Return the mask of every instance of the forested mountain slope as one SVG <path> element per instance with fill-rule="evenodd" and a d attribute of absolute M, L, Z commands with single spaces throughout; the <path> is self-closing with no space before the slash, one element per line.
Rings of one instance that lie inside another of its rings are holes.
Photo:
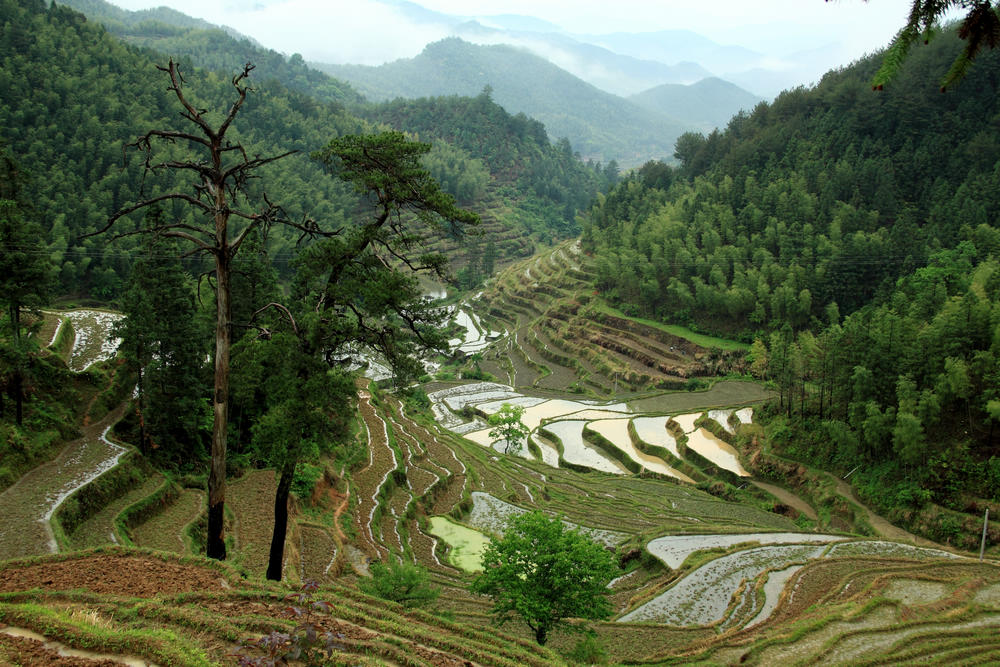
<path fill-rule="evenodd" d="M 444 95 L 476 95 L 489 85 L 493 91 L 493 98 L 511 114 L 522 112 L 543 123 L 552 138 L 566 137 L 583 156 L 604 162 L 614 159 L 625 166 L 635 166 L 649 159 L 663 159 L 671 155 L 675 138 L 689 127 L 670 117 L 641 108 L 628 101 L 600 90 L 531 53 L 505 45 L 487 46 L 472 45 L 456 37 L 429 44 L 419 56 L 376 67 L 353 65 L 316 65 L 332 75 L 349 81 L 369 99 L 384 101 L 400 97 L 411 98 Z"/>
<path fill-rule="evenodd" d="M 550 144 L 543 124 L 522 114 L 511 115 L 493 100 L 487 90 L 474 97 L 451 96 L 408 100 L 400 99 L 379 105 L 361 114 L 366 117 L 414 134 L 429 142 L 443 141 L 481 160 L 488 170 L 496 190 L 507 199 L 520 200 L 533 194 L 542 206 L 533 206 L 530 227 L 540 232 L 547 228 L 549 232 L 564 236 L 578 233 L 576 212 L 587 208 L 599 191 L 606 191 L 618 181 L 618 166 L 613 160 L 606 165 L 582 163 L 566 138 Z M 455 177 L 441 173 L 436 176 L 446 184 Z M 460 178 L 469 175 L 465 170 Z"/>
<path fill-rule="evenodd" d="M 150 128 L 175 128 L 177 115 L 155 69 L 168 56 L 125 44 L 75 11 L 60 5 L 49 8 L 42 2 L 17 3 L 11 0 L 0 3 L 0 138 L 27 172 L 26 198 L 32 202 L 31 216 L 42 223 L 51 260 L 59 271 L 59 293 L 106 300 L 119 295 L 139 242 L 136 237 L 123 237 L 110 246 L 106 237 L 83 237 L 101 227 L 111 213 L 143 193 L 142 169 L 122 169 L 122 147 Z M 308 155 L 339 135 L 371 130 L 373 124 L 350 114 L 343 107 L 287 88 L 261 65 L 253 72 L 254 88 L 235 126 L 249 151 L 265 156 L 292 150 L 299 152 L 262 169 L 256 188 L 284 207 L 293 220 L 307 216 L 335 227 L 350 218 L 358 198 L 348 187 L 328 175 Z M 491 178 L 474 153 L 441 144 L 427 157 L 427 166 L 465 206 L 477 211 L 507 207 L 516 212 L 493 225 L 491 234 L 520 239 L 520 245 L 500 245 L 499 254 L 529 252 L 531 229 L 555 236 L 576 228 L 568 224 L 567 196 L 574 206 L 589 200 L 599 179 L 577 162 L 571 170 L 570 195 L 531 192 L 510 197 L 489 185 Z M 227 108 L 232 69 L 217 73 L 195 69 L 197 58 L 186 72 L 197 103 L 209 109 Z M 209 41 L 215 50 L 227 43 L 235 51 L 212 51 L 226 62 L 245 63 L 263 52 L 248 42 L 220 41 L 196 30 L 186 36 Z M 518 159 L 521 169 L 549 169 L 543 162 L 564 159 L 548 142 Z M 294 240 L 275 234 L 269 239 L 269 250 L 280 267 L 286 267 Z M 164 213 L 182 220 L 193 213 L 180 205 Z M 467 126 L 469 135 L 496 132 L 496 128 Z"/>
<path fill-rule="evenodd" d="M 1000 418 L 1000 147 L 996 131 L 999 54 L 984 54 L 961 85 L 941 95 L 937 82 L 961 46 L 955 35 L 947 35 L 916 51 L 892 86 L 874 93 L 868 83 L 881 61 L 878 55 L 826 76 L 815 89 L 796 89 L 733 119 L 724 132 L 682 136 L 676 147 L 683 166 L 646 165 L 593 208 L 584 227 L 584 246 L 596 255 L 598 288 L 629 311 L 757 339 L 752 352 L 756 374 L 774 381 L 781 393 L 782 418 L 773 420 L 770 442 L 790 453 L 846 472 L 861 465 L 854 478 L 871 499 L 940 539 L 957 539 L 962 520 L 928 510 L 931 499 L 956 509 L 981 511 L 984 502 L 1000 501 L 1000 463 L 996 423 Z"/>
<path fill-rule="evenodd" d="M 297 54 L 288 57 L 258 44 L 249 38 L 223 26 L 217 26 L 165 7 L 140 11 L 124 10 L 103 0 L 69 0 L 60 4 L 71 7 L 85 14 L 91 21 L 99 23 L 125 42 L 150 49 L 163 54 L 186 58 L 197 67 L 225 72 L 238 70 L 247 62 L 255 63 L 263 79 L 278 79 L 286 88 L 310 95 L 318 100 L 345 103 L 358 103 L 363 99 L 349 84 L 325 75 L 307 66 L 302 57 Z"/>

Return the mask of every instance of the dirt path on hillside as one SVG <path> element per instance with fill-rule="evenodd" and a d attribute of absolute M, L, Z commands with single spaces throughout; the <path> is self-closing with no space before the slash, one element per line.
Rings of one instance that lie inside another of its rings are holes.
<path fill-rule="evenodd" d="M 122 416 L 126 406 L 122 404 L 98 422 L 84 427 L 82 437 L 67 444 L 56 458 L 29 471 L 0 495 L 0 560 L 24 557 L 55 552 L 57 547 L 50 523 L 51 518 L 57 508 L 72 492 L 86 484 L 114 466 L 127 448 L 109 442 L 104 435 Z"/>
<path fill-rule="evenodd" d="M 750 483 L 771 494 L 781 502 L 795 509 L 814 521 L 818 520 L 818 516 L 814 508 L 802 499 L 789 491 L 783 488 L 767 483 L 756 480 L 749 480 Z"/>
<path fill-rule="evenodd" d="M 880 536 L 893 540 L 907 542 L 921 546 L 934 547 L 940 548 L 941 545 L 915 535 L 892 524 L 887 520 L 874 512 L 859 500 L 849 483 L 837 477 L 837 493 L 857 504 L 865 513 L 870 524 Z"/>

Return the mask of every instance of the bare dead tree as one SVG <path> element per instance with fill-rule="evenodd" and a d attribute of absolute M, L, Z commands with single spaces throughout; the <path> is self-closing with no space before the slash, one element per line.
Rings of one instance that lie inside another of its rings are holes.
<path fill-rule="evenodd" d="M 216 302 L 216 332 L 213 407 L 214 417 L 210 456 L 207 556 L 225 560 L 224 513 L 230 362 L 232 336 L 231 267 L 233 259 L 246 239 L 254 230 L 280 224 L 292 227 L 309 237 L 338 235 L 339 230 L 324 232 L 313 220 L 292 221 L 265 194 L 257 207 L 250 203 L 247 186 L 259 168 L 296 152 L 291 151 L 268 157 L 250 156 L 241 143 L 229 141 L 226 137 L 250 90 L 247 79 L 255 66 L 248 63 L 231 80 L 237 96 L 219 126 L 213 126 L 206 117 L 207 110 L 194 107 L 182 88 L 185 81 L 177 64 L 171 59 L 165 67 L 156 66 L 169 77 L 168 90 L 173 92 L 181 107 L 180 116 L 195 128 L 187 130 L 157 129 L 151 130 L 125 146 L 124 153 L 133 148 L 144 156 L 144 168 L 148 174 L 165 170 L 192 174 L 194 194 L 175 190 L 149 197 L 121 209 L 110 216 L 105 226 L 91 235 L 108 232 L 122 218 L 160 202 L 179 201 L 191 206 L 204 217 L 200 223 L 161 220 L 157 224 L 118 234 L 114 238 L 133 234 L 148 233 L 186 240 L 193 247 L 185 255 L 206 253 L 214 259 Z M 158 147 L 179 142 L 195 149 L 201 159 L 157 159 Z"/>

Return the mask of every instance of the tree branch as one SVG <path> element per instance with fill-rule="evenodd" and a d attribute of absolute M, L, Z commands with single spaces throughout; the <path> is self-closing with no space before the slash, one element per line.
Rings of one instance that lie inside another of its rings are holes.
<path fill-rule="evenodd" d="M 177 199 L 184 201 L 197 207 L 208 213 L 212 211 L 211 207 L 196 197 L 182 193 L 168 193 L 150 199 L 144 200 L 133 205 L 117 211 L 109 217 L 108 221 L 105 226 L 96 231 L 82 235 L 80 238 L 86 238 L 106 232 L 117 220 L 138 210 L 162 201 Z"/>

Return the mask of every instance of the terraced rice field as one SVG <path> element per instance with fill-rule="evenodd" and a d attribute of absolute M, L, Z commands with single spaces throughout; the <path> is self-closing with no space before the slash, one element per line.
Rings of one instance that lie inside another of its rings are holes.
<path fill-rule="evenodd" d="M 68 365 L 72 370 L 83 371 L 93 363 L 113 357 L 121 340 L 110 337 L 111 326 L 123 317 L 120 313 L 98 310 L 59 311 L 58 316 L 71 320 L 76 335 Z"/>
<path fill-rule="evenodd" d="M 764 533 L 755 534 L 670 536 L 651 541 L 647 546 L 648 551 L 673 569 L 680 568 L 687 558 L 701 550 L 727 548 L 746 543 L 766 545 L 744 548 L 711 560 L 686 574 L 666 591 L 619 618 L 621 622 L 652 621 L 674 625 L 710 625 L 722 622 L 724 627 L 757 625 L 767 620 L 774 611 L 789 580 L 809 561 L 819 558 L 871 557 L 903 558 L 915 561 L 960 558 L 950 552 L 883 541 L 852 541 L 845 536 L 798 533 Z M 748 582 L 738 603 L 734 607 L 731 602 L 739 592 L 743 582 Z M 753 592 L 755 587 L 760 589 L 761 600 L 754 599 Z"/>
<path fill-rule="evenodd" d="M 619 448 L 633 461 L 647 470 L 679 479 L 691 480 L 687 476 L 668 465 L 663 459 L 639 451 L 631 441 L 628 431 L 630 420 L 626 419 L 594 420 L 588 424 L 588 428 L 599 434 Z"/>
<path fill-rule="evenodd" d="M 115 530 L 114 522 L 118 515 L 129 506 L 152 494 L 164 483 L 165 478 L 161 475 L 156 474 L 151 476 L 142 484 L 122 495 L 91 516 L 77 527 L 68 537 L 71 548 L 80 549 L 120 543 Z"/>
<path fill-rule="evenodd" d="M 271 470 L 255 470 L 247 473 L 240 479 L 227 485 L 226 504 L 227 511 L 231 511 L 235 519 L 235 523 L 232 535 L 235 541 L 235 548 L 231 558 L 253 574 L 266 572 L 274 523 L 273 512 L 262 508 L 273 508 L 274 498 L 277 486 L 275 472 Z M 286 534 L 286 560 L 283 566 L 288 567 L 289 540 Z"/>
<path fill-rule="evenodd" d="M 181 554 L 185 554 L 189 551 L 185 537 L 186 528 L 206 511 L 206 496 L 204 492 L 192 489 L 183 489 L 177 499 L 144 522 L 132 529 L 131 534 L 133 541 L 140 547 Z"/>
<path fill-rule="evenodd" d="M 82 437 L 69 443 L 55 459 L 30 471 L 0 495 L 0 556 L 0 560 L 55 552 L 57 548 L 50 521 L 59 505 L 75 491 L 114 466 L 127 449 L 109 441 L 105 435 L 112 425 L 120 419 L 124 410 L 122 406 L 100 421 L 84 428 Z"/>
<path fill-rule="evenodd" d="M 739 476 L 744 477 L 752 476 L 742 465 L 739 460 L 739 453 L 730 445 L 703 427 L 695 427 L 695 421 L 702 415 L 699 413 L 691 413 L 683 415 L 673 416 L 674 421 L 679 424 L 688 438 L 687 446 L 714 464 Z M 728 426 L 729 411 L 714 411 L 718 417 L 723 419 L 723 425 Z"/>
<path fill-rule="evenodd" d="M 657 328 L 587 306 L 591 297 L 578 291 L 586 261 L 571 243 L 501 273 L 490 287 L 455 310 L 465 335 L 453 341 L 457 350 L 483 355 L 482 365 L 509 383 L 439 383 L 429 388 L 429 411 L 360 382 L 358 405 L 367 460 L 326 488 L 329 502 L 294 516 L 286 544 L 285 578 L 316 578 L 336 587 L 366 573 L 373 560 L 413 560 L 428 568 L 433 582 L 446 590 L 440 604 L 457 618 L 481 626 L 488 623 L 488 602 L 469 595 L 467 587 L 489 535 L 501 534 L 509 517 L 538 507 L 617 550 L 627 568 L 610 589 L 618 618 L 593 625 L 615 661 L 734 664 L 861 663 L 877 658 L 900 662 L 1000 660 L 996 629 L 1000 615 L 1000 567 L 971 561 L 944 550 L 833 534 L 803 533 L 789 517 L 768 510 L 756 488 L 753 503 L 735 502 L 702 491 L 720 486 L 710 477 L 722 468 L 743 476 L 737 452 L 695 423 L 704 413 L 723 437 L 752 420 L 752 404 L 769 394 L 751 382 L 719 382 L 704 392 L 669 391 L 694 376 L 715 374 L 737 363 L 727 352 L 711 351 Z M 252 577 L 263 575 L 271 533 L 274 472 L 254 471 L 229 485 L 227 507 L 233 518 L 234 560 Z M 185 489 L 179 498 L 130 532 L 139 546 L 185 552 L 184 528 L 203 513 L 204 494 Z M 493 448 L 486 419 L 506 402 L 524 407 L 533 445 L 510 457 Z M 122 506 L 152 491 L 153 480 L 92 517 L 80 540 L 104 533 Z M 761 483 L 778 501 L 808 512 L 788 491 Z M 19 542 L 4 535 L 11 522 L 0 522 L 0 549 Z M 82 456 L 95 466 L 109 457 L 106 443 L 104 453 Z M 45 472 L 42 476 L 82 480 L 84 474 Z M 20 512 L 1 494 L 0 511 Z M 44 505 L 23 489 L 17 500 Z M 530 646 L 529 631 L 509 625 Z M 677 444 L 678 427 L 686 435 L 687 450 Z M 554 645 L 568 649 L 570 640 L 553 638 Z M 47 549 L 44 529 L 34 542 Z M 100 442 L 97 424 L 88 441 Z M 510 332 L 495 341 L 499 328 Z"/>
<path fill-rule="evenodd" d="M 667 430 L 668 415 L 634 417 L 628 404 L 621 402 L 602 402 L 524 395 L 500 383 L 478 382 L 450 386 L 430 393 L 434 415 L 442 426 L 484 447 L 497 448 L 485 418 L 499 411 L 505 403 L 524 408 L 521 421 L 537 440 L 551 443 L 562 450 L 558 460 L 544 443 L 539 446 L 542 462 L 557 467 L 560 460 L 571 465 L 617 474 L 627 474 L 629 470 L 618 457 L 587 440 L 585 431 L 594 431 L 640 468 L 688 483 L 695 483 L 692 479 L 660 457 L 640 450 L 633 441 L 629 431 L 631 424 L 640 442 L 666 449 L 677 459 L 681 458 L 675 439 Z M 688 446 L 712 462 L 741 476 L 750 476 L 740 463 L 735 449 L 706 430 L 693 425 L 702 413 L 689 413 L 672 417 L 688 435 Z M 734 409 L 711 412 L 730 429 L 728 421 Z M 531 450 L 526 446 L 517 452 L 521 457 L 532 458 Z M 741 409 L 742 418 L 749 420 L 750 410 Z M 470 409 L 475 413 L 470 420 L 467 415 Z"/>
<path fill-rule="evenodd" d="M 510 333 L 504 352 L 511 365 L 509 373 L 498 374 L 519 389 L 536 388 L 563 391 L 570 387 L 595 397 L 622 392 L 645 391 L 666 387 L 681 388 L 689 377 L 702 375 L 724 374 L 732 370 L 732 363 L 741 356 L 738 349 L 709 348 L 713 341 L 703 337 L 696 344 L 661 325 L 653 325 L 619 316 L 593 296 L 588 277 L 589 271 L 576 240 L 559 245 L 529 260 L 512 265 L 495 278 L 475 302 L 479 313 L 502 322 Z M 502 366 L 495 350 L 492 355 L 487 351 L 486 358 L 495 360 L 490 372 Z"/>

